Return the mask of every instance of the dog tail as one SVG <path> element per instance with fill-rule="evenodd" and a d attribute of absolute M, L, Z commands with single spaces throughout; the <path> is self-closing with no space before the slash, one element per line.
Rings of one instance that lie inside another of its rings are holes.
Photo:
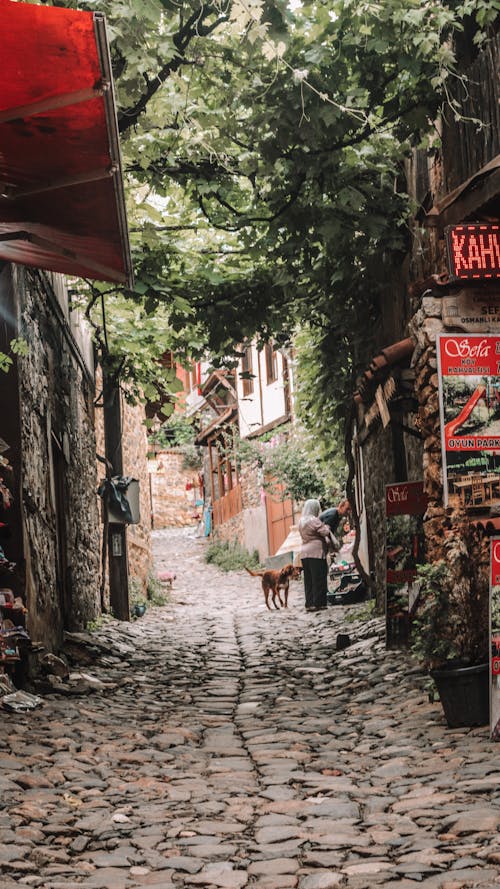
<path fill-rule="evenodd" d="M 245 566 L 245 570 L 252 576 L 263 576 L 263 572 L 257 572 L 253 571 Z"/>

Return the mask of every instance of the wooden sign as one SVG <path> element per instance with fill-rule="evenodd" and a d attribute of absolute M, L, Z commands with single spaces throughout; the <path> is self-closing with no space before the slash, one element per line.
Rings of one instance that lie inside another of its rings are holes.
<path fill-rule="evenodd" d="M 412 609 L 418 593 L 417 565 L 424 560 L 423 514 L 426 510 L 428 500 L 423 488 L 423 481 L 390 484 L 386 486 L 386 643 L 388 649 L 401 648 L 408 645 Z"/>
<path fill-rule="evenodd" d="M 468 288 L 451 295 L 442 298 L 442 318 L 444 326 L 473 333 L 478 332 L 486 332 L 498 330 L 500 322 L 500 287 L 494 288 L 494 292 L 487 288 Z"/>

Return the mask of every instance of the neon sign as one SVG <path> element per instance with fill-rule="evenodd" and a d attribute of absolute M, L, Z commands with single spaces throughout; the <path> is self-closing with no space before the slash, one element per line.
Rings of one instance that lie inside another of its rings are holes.
<path fill-rule="evenodd" d="M 455 279 L 468 280 L 488 280 L 500 278 L 500 225 L 496 224 L 477 223 L 452 226 L 445 229 L 450 276 Z"/>

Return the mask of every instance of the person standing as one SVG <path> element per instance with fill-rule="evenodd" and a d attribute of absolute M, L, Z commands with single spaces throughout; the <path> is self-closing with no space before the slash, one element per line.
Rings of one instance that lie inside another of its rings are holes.
<path fill-rule="evenodd" d="M 337 531 L 342 519 L 349 515 L 350 511 L 350 505 L 348 500 L 344 499 L 339 502 L 338 506 L 329 508 L 320 513 L 319 518 L 323 523 L 328 525 L 333 535 L 336 535 Z"/>
<path fill-rule="evenodd" d="M 302 541 L 300 556 L 303 569 L 305 596 L 305 607 L 307 611 L 316 611 L 327 607 L 327 553 L 329 549 L 331 540 L 331 531 L 328 525 L 319 519 L 320 507 L 319 500 L 309 499 L 304 504 L 298 528 Z"/>

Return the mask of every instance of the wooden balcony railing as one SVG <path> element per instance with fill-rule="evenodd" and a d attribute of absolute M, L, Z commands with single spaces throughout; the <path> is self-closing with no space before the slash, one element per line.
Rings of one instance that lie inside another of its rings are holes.
<path fill-rule="evenodd" d="M 240 513 L 242 510 L 242 504 L 241 485 L 238 483 L 234 488 L 221 498 L 213 502 L 213 520 L 215 526 L 221 525 Z"/>

